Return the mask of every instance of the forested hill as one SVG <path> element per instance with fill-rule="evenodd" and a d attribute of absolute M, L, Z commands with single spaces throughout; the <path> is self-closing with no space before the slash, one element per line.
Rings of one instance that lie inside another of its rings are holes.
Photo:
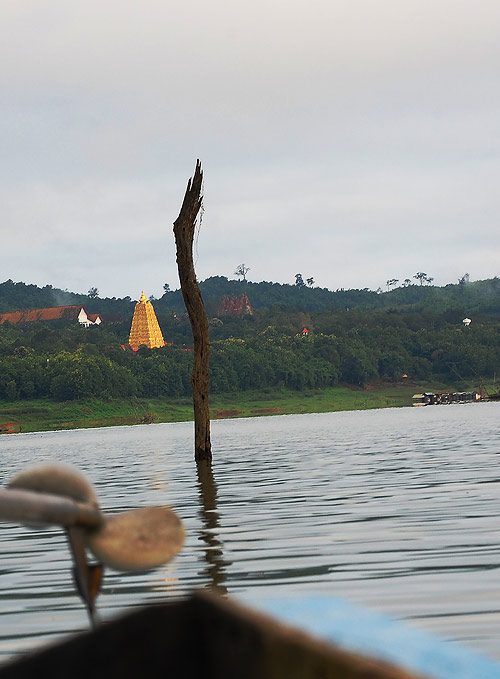
<path fill-rule="evenodd" d="M 500 314 L 500 279 L 496 277 L 489 280 L 451 284 L 442 287 L 418 284 L 398 287 L 386 292 L 377 292 L 367 289 L 339 289 L 333 292 L 325 288 L 279 284 L 267 282 L 257 283 L 229 280 L 224 277 L 212 277 L 201 283 L 202 292 L 207 306 L 226 295 L 247 294 L 254 309 L 269 308 L 277 306 L 297 311 L 378 311 L 394 309 L 399 311 L 443 313 L 450 310 L 463 311 L 466 316 L 475 313 Z M 160 302 L 168 304 L 168 294 Z"/>
<path fill-rule="evenodd" d="M 246 292 L 253 309 L 275 309 L 310 312 L 331 311 L 356 311 L 360 312 L 389 311 L 442 314 L 450 311 L 456 316 L 500 316 L 500 279 L 496 277 L 492 279 L 470 282 L 464 278 L 461 282 L 440 287 L 429 285 L 411 284 L 377 292 L 367 289 L 340 289 L 333 291 L 324 288 L 263 282 L 258 283 L 232 280 L 222 276 L 214 276 L 200 283 L 209 317 L 216 316 L 220 299 L 224 296 L 238 296 Z M 48 285 L 41 288 L 34 285 L 9 280 L 0 284 L 0 312 L 77 304 L 83 304 L 89 312 L 120 317 L 126 322 L 132 317 L 135 302 L 129 297 L 121 298 L 101 298 L 95 293 L 91 296 L 58 289 Z M 184 312 L 184 306 L 180 290 L 167 291 L 160 299 L 152 299 L 157 313 Z"/>
<path fill-rule="evenodd" d="M 129 296 L 122 299 L 112 298 L 100 298 L 96 296 L 76 293 L 63 290 L 47 285 L 41 288 L 33 284 L 28 284 L 8 280 L 0 284 L 0 313 L 11 311 L 45 308 L 83 304 L 90 313 L 98 313 L 121 317 L 126 321 L 133 316 L 134 303 Z"/>
<path fill-rule="evenodd" d="M 417 284 L 398 287 L 386 292 L 376 292 L 372 290 L 330 290 L 323 288 L 264 282 L 258 283 L 230 280 L 222 276 L 213 276 L 200 283 L 208 315 L 215 317 L 221 297 L 247 294 L 253 309 L 275 309 L 310 312 L 325 311 L 391 311 L 442 314 L 450 311 L 455 316 L 470 316 L 475 315 L 500 317 L 500 278 L 438 286 Z M 119 317 L 126 321 L 132 317 L 135 302 L 129 297 L 121 298 L 103 298 L 70 292 L 47 285 L 43 288 L 9 280 L 0 284 L 0 312 L 77 304 L 84 304 L 89 312 Z M 165 293 L 161 298 L 152 300 L 157 313 L 184 312 L 184 305 L 180 290 L 172 290 Z"/>
<path fill-rule="evenodd" d="M 458 379 L 468 388 L 483 379 L 495 382 L 500 370 L 500 280 L 469 282 L 441 287 L 417 284 L 378 293 L 367 290 L 339 290 L 334 292 L 313 287 L 232 281 L 215 276 L 201 283 L 209 317 L 211 344 L 211 393 L 272 389 L 320 389 L 344 382 L 360 386 L 379 381 L 400 383 L 403 377 L 416 384 L 436 379 L 448 385 Z M 45 398 L 68 400 L 92 397 L 107 398 L 188 396 L 190 392 L 191 352 L 192 334 L 179 291 L 166 292 L 154 305 L 166 345 L 157 349 L 140 348 L 136 353 L 126 349 L 135 302 L 130 299 L 101 299 L 95 289 L 90 296 L 7 281 L 0 285 L 0 311 L 83 303 L 89 312 L 102 313 L 105 323 L 87 328 L 66 320 L 0 325 L 0 400 Z M 221 296 L 237 296 L 247 293 L 255 313 L 238 317 L 218 313 Z M 470 326 L 462 322 L 467 316 L 472 319 Z"/>

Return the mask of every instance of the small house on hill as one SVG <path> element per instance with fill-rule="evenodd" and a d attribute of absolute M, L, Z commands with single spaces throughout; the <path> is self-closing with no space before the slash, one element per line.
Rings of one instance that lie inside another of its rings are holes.
<path fill-rule="evenodd" d="M 71 306 L 54 307 L 48 308 L 8 312 L 0 314 L 0 324 L 8 322 L 16 324 L 22 324 L 40 321 L 48 322 L 62 319 L 72 321 L 78 322 L 86 327 L 93 325 L 100 325 L 103 321 L 101 314 L 89 314 L 83 305 L 73 305 Z"/>

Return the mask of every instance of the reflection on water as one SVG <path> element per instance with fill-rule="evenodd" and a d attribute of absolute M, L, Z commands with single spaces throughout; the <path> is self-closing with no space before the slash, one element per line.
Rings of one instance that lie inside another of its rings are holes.
<path fill-rule="evenodd" d="M 186 546 L 173 562 L 150 573 L 128 574 L 107 571 L 97 607 L 101 618 L 106 620 L 131 606 L 183 595 L 196 587 L 211 587 L 231 595 L 252 592 L 259 596 L 339 595 L 408 621 L 499 658 L 500 614 L 498 608 L 499 575 L 500 403 L 217 421 L 212 424 L 214 457 L 213 468 L 194 464 L 191 423 L 153 425 L 0 437 L 1 484 L 29 465 L 51 459 L 74 463 L 93 481 L 104 512 L 114 512 L 146 505 L 171 505 L 184 521 L 187 533 Z M 69 553 L 62 530 L 32 530 L 8 523 L 0 524 L 0 660 L 35 647 L 66 633 L 87 628 L 86 613 L 72 585 Z"/>
<path fill-rule="evenodd" d="M 205 543 L 204 555 L 206 563 L 206 567 L 200 574 L 203 580 L 208 580 L 208 586 L 213 590 L 224 594 L 228 592 L 224 582 L 224 570 L 226 565 L 224 561 L 222 543 L 218 537 L 219 517 L 217 510 L 217 490 L 214 478 L 211 461 L 200 461 L 196 463 L 199 488 L 200 512 L 203 528 L 200 532 L 200 540 Z"/>

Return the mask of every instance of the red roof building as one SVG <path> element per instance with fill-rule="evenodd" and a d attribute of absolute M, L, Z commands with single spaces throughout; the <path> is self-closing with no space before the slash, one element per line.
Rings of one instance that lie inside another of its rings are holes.
<path fill-rule="evenodd" d="M 102 316 L 99 314 L 89 314 L 83 306 L 79 305 L 74 305 L 70 306 L 56 307 L 27 310 L 8 312 L 0 314 L 0 325 L 7 321 L 14 324 L 21 324 L 42 321 L 51 321 L 63 319 L 77 321 L 86 327 L 90 325 L 99 325 L 102 321 Z"/>

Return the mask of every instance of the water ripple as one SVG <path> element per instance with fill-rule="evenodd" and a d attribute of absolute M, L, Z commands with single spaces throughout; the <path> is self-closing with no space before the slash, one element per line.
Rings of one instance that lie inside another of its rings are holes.
<path fill-rule="evenodd" d="M 97 609 L 104 620 L 128 607 L 182 595 L 197 587 L 213 587 L 228 594 L 261 590 L 270 596 L 279 593 L 340 595 L 427 628 L 451 640 L 464 642 L 499 659 L 500 614 L 498 604 L 500 555 L 498 454 L 500 403 L 217 421 L 213 423 L 214 468 L 201 474 L 193 463 L 191 423 L 5 436 L 0 438 L 2 461 L 0 480 L 3 484 L 24 467 L 51 459 L 76 464 L 92 479 L 104 510 L 114 512 L 150 504 L 170 504 L 183 519 L 187 532 L 186 546 L 174 562 L 150 573 L 130 574 L 107 572 Z M 24 652 L 67 633 L 87 628 L 86 615 L 72 585 L 66 541 L 60 530 L 30 530 L 11 524 L 0 524 L 0 615 L 4 616 L 0 644 L 0 660 Z"/>

